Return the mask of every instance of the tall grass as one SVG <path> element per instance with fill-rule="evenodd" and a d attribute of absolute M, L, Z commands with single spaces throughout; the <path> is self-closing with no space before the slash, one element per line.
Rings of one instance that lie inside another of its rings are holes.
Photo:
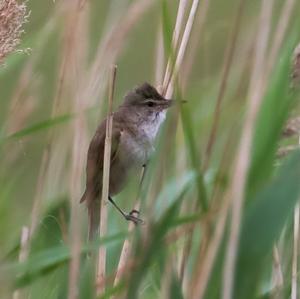
<path fill-rule="evenodd" d="M 30 54 L 15 52 L 5 56 L 5 63 L 0 69 L 0 187 L 0 298 L 205 298 L 247 298 L 299 298 L 299 219 L 300 173 L 299 130 L 283 130 L 289 117 L 297 117 L 299 112 L 297 80 L 292 84 L 291 75 L 299 72 L 291 65 L 300 66 L 293 52 L 300 39 L 300 28 L 296 13 L 300 6 L 297 1 L 245 1 L 241 0 L 217 1 L 182 0 L 178 1 L 48 1 L 29 0 L 26 5 L 31 12 L 21 38 L 20 49 L 31 48 Z M 105 116 L 108 106 L 110 68 L 113 63 L 119 66 L 115 85 L 114 108 L 121 102 L 124 92 L 145 81 L 154 82 L 166 97 L 172 97 L 179 102 L 169 113 L 156 144 L 156 150 L 145 172 L 137 173 L 124 191 L 114 199 L 126 210 L 138 209 L 146 225 L 136 226 L 126 222 L 109 204 L 105 205 L 101 236 L 92 243 L 87 242 L 87 210 L 79 202 L 85 179 L 85 164 L 88 142 L 100 120 Z M 277 153 L 280 148 L 289 149 L 284 156 Z M 95 259 L 100 247 L 98 266 Z M 88 252 L 96 253 L 90 258 Z"/>

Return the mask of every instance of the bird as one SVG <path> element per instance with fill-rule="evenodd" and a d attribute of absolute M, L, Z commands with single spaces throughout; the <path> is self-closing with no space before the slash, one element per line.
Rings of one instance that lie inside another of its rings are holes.
<path fill-rule="evenodd" d="M 127 220 L 133 221 L 135 224 L 142 223 L 141 219 L 134 215 L 139 212 L 133 209 L 129 214 L 122 211 L 111 197 L 121 192 L 132 175 L 136 174 L 140 168 L 145 167 L 151 155 L 154 151 L 154 146 L 155 140 L 160 128 L 166 117 L 166 110 L 173 105 L 174 100 L 165 98 L 150 84 L 146 82 L 126 93 L 122 103 L 113 114 L 113 121 L 111 143 L 110 176 L 109 181 L 109 194 L 108 199 L 123 216 Z M 88 235 L 89 240 L 93 240 L 98 233 L 100 218 L 100 206 L 102 194 L 102 185 L 104 149 L 106 133 L 106 119 L 104 119 L 98 127 L 90 143 L 87 154 L 86 173 L 86 186 L 85 191 L 81 198 L 80 202 L 86 202 L 89 222 Z"/>

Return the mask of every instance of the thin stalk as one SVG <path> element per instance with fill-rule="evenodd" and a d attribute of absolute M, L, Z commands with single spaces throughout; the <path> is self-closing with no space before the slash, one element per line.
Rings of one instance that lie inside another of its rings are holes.
<path fill-rule="evenodd" d="M 198 299 L 203 299 L 205 292 L 212 270 L 217 254 L 219 248 L 222 240 L 225 228 L 227 218 L 230 205 L 229 197 L 224 199 L 221 209 L 217 218 L 216 228 L 207 248 L 206 253 L 203 259 L 201 257 L 203 253 L 199 251 L 197 260 L 196 265 L 193 276 L 190 289 L 189 288 L 190 293 L 187 298 Z"/>
<path fill-rule="evenodd" d="M 124 241 L 122 248 L 119 261 L 118 264 L 114 281 L 114 286 L 117 286 L 120 282 L 124 275 L 125 277 L 128 266 L 130 263 L 130 259 L 132 246 L 131 242 L 133 241 L 128 238 Z M 130 237 L 130 232 L 132 232 L 135 227 L 135 225 L 131 220 L 128 226 L 128 231 Z M 134 204 L 134 209 L 139 210 L 140 206 L 140 202 L 136 202 L 135 206 Z"/>
<path fill-rule="evenodd" d="M 94 104 L 102 94 L 101 91 L 103 91 L 106 84 L 106 80 L 104 72 L 108 67 L 116 61 L 116 59 L 123 49 L 129 34 L 135 28 L 137 23 L 155 2 L 150 0 L 140 0 L 138 1 L 134 1 L 128 8 L 126 13 L 105 35 L 100 41 L 94 61 L 86 77 L 84 90 L 82 91 L 82 95 L 90 104 Z"/>
<path fill-rule="evenodd" d="M 25 262 L 28 256 L 29 242 L 30 240 L 29 229 L 27 226 L 23 226 L 22 228 L 20 244 L 19 261 L 21 263 Z M 14 299 L 18 299 L 23 297 L 21 296 L 20 295 L 20 290 L 15 290 L 12 297 Z"/>
<path fill-rule="evenodd" d="M 111 70 L 111 76 L 109 88 L 108 111 L 106 125 L 106 132 L 104 154 L 103 173 L 102 194 L 100 212 L 100 237 L 105 237 L 107 230 L 107 205 L 109 193 L 109 184 L 110 168 L 111 146 L 112 137 L 113 115 L 112 109 L 113 103 L 113 99 L 115 86 L 116 74 L 117 67 L 114 65 Z M 98 263 L 96 279 L 97 279 L 97 294 L 99 295 L 104 293 L 105 289 L 105 284 L 101 282 L 105 282 L 106 264 L 106 249 L 104 245 L 99 247 L 98 258 Z"/>
<path fill-rule="evenodd" d="M 166 90 L 165 98 L 169 98 L 172 96 L 174 89 L 174 82 L 176 81 L 178 72 L 182 64 L 186 49 L 190 36 L 195 17 L 197 10 L 199 2 L 198 0 L 194 0 L 192 4 L 181 42 L 179 46 L 178 54 L 177 54 L 173 71 L 171 75 L 170 82 L 168 82 L 168 85 L 163 87 L 163 90 Z M 198 177 L 198 182 L 199 194 L 201 194 L 200 199 L 201 197 L 202 209 L 205 211 L 207 208 L 207 203 L 204 185 L 203 177 L 199 170 L 197 165 Z M 185 126 L 186 132 L 190 134 L 190 136 L 187 136 L 187 139 L 190 143 L 190 148 L 195 148 L 194 143 L 194 139 L 189 132 L 193 132 L 188 128 L 191 125 L 187 122 L 183 124 Z M 191 152 L 191 159 L 193 160 L 193 164 L 196 165 L 195 155 Z M 181 109 L 182 116 L 185 110 Z"/>
<path fill-rule="evenodd" d="M 198 48 L 198 45 L 206 19 L 207 14 L 210 2 L 207 0 L 203 0 L 201 9 L 199 12 L 198 18 L 196 18 L 196 24 L 194 25 L 197 29 L 197 34 L 191 40 L 190 52 L 184 64 L 182 69 L 181 74 L 183 74 L 180 78 L 180 84 L 183 91 L 185 90 L 193 65 Z M 183 286 L 182 287 L 184 293 L 186 293 L 186 286 L 188 287 L 186 283 L 184 283 L 188 281 L 185 271 L 188 260 L 192 246 L 192 242 L 194 230 L 192 227 L 186 236 L 186 240 L 182 252 L 179 272 L 179 276 Z M 189 211 L 194 211 L 195 207 L 199 204 L 195 201 L 194 205 L 189 207 Z M 199 194 L 202 193 L 202 188 L 198 188 Z"/>
<path fill-rule="evenodd" d="M 275 30 L 275 35 L 273 44 L 271 48 L 270 49 L 270 53 L 267 65 L 267 71 L 266 75 L 268 78 L 270 74 L 275 63 L 280 49 L 285 36 L 286 31 L 290 20 L 291 15 L 296 2 L 295 0 L 288 0 L 284 2 L 284 6 L 281 13 L 279 20 L 279 21 Z"/>
<path fill-rule="evenodd" d="M 164 55 L 163 38 L 161 24 L 159 25 L 157 36 L 157 41 L 155 57 L 155 65 L 156 63 L 155 72 L 155 83 L 157 87 L 157 88 L 161 93 L 161 86 L 160 85 L 163 79 L 164 59 L 165 59 Z"/>
<path fill-rule="evenodd" d="M 282 272 L 282 268 L 278 246 L 275 245 L 273 249 L 273 272 L 272 274 L 275 293 L 275 297 L 276 299 L 278 295 L 277 292 L 281 292 L 280 291 L 284 284 L 283 274 Z"/>
<path fill-rule="evenodd" d="M 114 286 L 117 286 L 121 279 L 124 274 L 125 274 L 124 269 L 126 269 L 129 262 L 129 258 L 131 254 L 131 239 L 130 241 L 128 237 L 124 242 L 123 245 L 118 265 L 114 282 Z M 142 171 L 136 200 L 134 205 L 134 209 L 138 211 L 140 207 L 140 203 L 139 199 L 141 192 L 145 176 L 146 171 L 146 167 L 143 167 Z M 135 225 L 131 220 L 128 226 L 128 233 L 132 232 L 135 226 Z"/>
<path fill-rule="evenodd" d="M 78 286 L 80 270 L 80 259 L 82 242 L 81 237 L 81 215 L 78 202 L 81 192 L 81 182 L 85 160 L 85 151 L 87 143 L 84 110 L 84 99 L 78 96 L 79 87 L 83 77 L 87 51 L 85 47 L 86 42 L 81 37 L 87 36 L 88 13 L 88 9 L 81 9 L 80 0 L 72 2 L 68 2 L 65 8 L 66 24 L 65 46 L 70 50 L 65 57 L 68 61 L 67 67 L 65 71 L 65 84 L 64 91 L 68 91 L 74 100 L 72 102 L 72 111 L 79 114 L 75 120 L 72 127 L 73 137 L 71 151 L 71 165 L 69 186 L 70 200 L 70 218 L 69 241 L 71 257 L 69 268 L 68 293 L 68 299 L 78 299 Z M 75 69 L 79 71 L 74 72 Z"/>
<path fill-rule="evenodd" d="M 201 5 L 201 9 L 200 9 L 193 28 L 197 28 L 197 30 L 194 30 L 194 36 L 191 37 L 191 40 L 190 45 L 188 51 L 189 51 L 187 56 L 183 67 L 181 72 L 182 76 L 180 76 L 182 90 L 184 91 L 186 88 L 188 81 L 189 78 L 194 65 L 196 55 L 199 55 L 199 47 L 198 47 L 200 39 L 202 36 L 202 32 L 205 24 L 210 3 L 210 0 L 204 0 Z"/>
<path fill-rule="evenodd" d="M 165 88 L 162 93 L 165 93 L 172 75 L 172 71 L 174 66 L 174 56 L 177 50 L 178 45 L 179 41 L 180 32 L 182 28 L 182 25 L 185 12 L 187 4 L 187 0 L 180 0 L 178 8 L 176 20 L 172 38 L 172 46 L 170 55 L 168 61 L 164 78 L 163 83 L 163 87 Z"/>
<path fill-rule="evenodd" d="M 255 56 L 250 83 L 248 98 L 248 104 L 243 131 L 235 164 L 234 174 L 229 189 L 229 195 L 232 199 L 232 217 L 230 225 L 229 239 L 228 240 L 223 275 L 223 280 L 222 299 L 228 299 L 233 298 L 235 267 L 238 246 L 244 199 L 244 190 L 245 190 L 247 174 L 250 164 L 251 145 L 257 116 L 263 97 L 266 83 L 264 79 L 267 48 L 269 37 L 273 4 L 274 0 L 263 0 L 262 4 L 258 29 L 259 30 L 256 43 Z"/>
<path fill-rule="evenodd" d="M 188 18 L 184 31 L 182 39 L 179 48 L 177 56 L 176 55 L 175 65 L 171 75 L 170 80 L 171 81 L 167 82 L 167 86 L 164 86 L 164 90 L 166 90 L 165 94 L 166 98 L 170 98 L 172 96 L 174 88 L 174 83 L 176 80 L 177 75 L 178 71 L 180 68 L 183 61 L 184 55 L 186 50 L 187 44 L 189 40 L 197 9 L 199 4 L 199 0 L 193 0 L 193 1 Z"/>
<path fill-rule="evenodd" d="M 221 108 L 224 97 L 226 91 L 228 79 L 229 79 L 229 75 L 232 64 L 236 46 L 238 36 L 241 26 L 241 22 L 243 15 L 245 5 L 246 1 L 244 0 L 240 0 L 235 19 L 233 26 L 230 40 L 227 49 L 225 57 L 225 61 L 224 65 L 219 89 L 216 104 L 213 118 L 213 122 L 209 136 L 208 143 L 206 149 L 206 153 L 203 169 L 204 167 L 204 171 L 207 169 L 215 142 L 217 134 L 221 112 Z"/>

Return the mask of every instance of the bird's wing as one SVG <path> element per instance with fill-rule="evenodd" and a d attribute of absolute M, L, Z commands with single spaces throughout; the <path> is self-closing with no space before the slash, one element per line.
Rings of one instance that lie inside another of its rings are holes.
<path fill-rule="evenodd" d="M 87 163 L 86 170 L 86 190 L 80 201 L 81 202 L 87 200 L 88 203 L 93 200 L 101 193 L 102 185 L 103 163 L 104 152 L 105 140 L 105 132 L 106 120 L 99 126 L 90 144 L 88 151 Z M 116 158 L 118 152 L 120 140 L 121 133 L 121 129 L 113 125 L 112 133 L 111 152 L 111 165 Z"/>

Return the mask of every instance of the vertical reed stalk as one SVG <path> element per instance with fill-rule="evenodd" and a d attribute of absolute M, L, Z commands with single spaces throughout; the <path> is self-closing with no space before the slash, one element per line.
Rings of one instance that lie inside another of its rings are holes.
<path fill-rule="evenodd" d="M 207 144 L 203 169 L 205 171 L 209 164 L 210 159 L 212 152 L 213 146 L 215 142 L 217 134 L 219 123 L 221 111 L 221 107 L 226 90 L 229 77 L 230 70 L 231 68 L 236 46 L 236 44 L 240 28 L 241 28 L 241 21 L 243 16 L 244 8 L 246 2 L 245 0 L 241 0 L 238 7 L 234 23 L 233 24 L 231 35 L 225 56 L 225 59 L 221 79 L 219 90 L 218 92 L 216 104 L 213 118 L 213 122 L 209 136 L 208 144 Z"/>
<path fill-rule="evenodd" d="M 282 267 L 280 258 L 280 254 L 278 246 L 275 245 L 273 249 L 273 269 L 272 278 L 274 286 L 274 298 L 278 298 L 278 292 L 280 295 L 281 288 L 283 287 L 284 283 L 283 275 L 282 271 Z"/>
<path fill-rule="evenodd" d="M 165 93 L 171 78 L 172 73 L 174 65 L 174 56 L 177 50 L 179 39 L 180 33 L 182 29 L 182 25 L 185 12 L 187 4 L 187 0 L 180 0 L 178 8 L 176 20 L 172 38 L 172 46 L 170 55 L 168 61 L 167 65 L 163 82 L 163 87 L 166 89 L 163 89 L 163 93 Z"/>
<path fill-rule="evenodd" d="M 175 82 L 178 71 L 181 66 L 184 56 L 186 50 L 187 44 L 189 40 L 192 28 L 196 13 L 199 4 L 199 0 L 193 0 L 193 1 L 188 18 L 184 31 L 182 38 L 177 55 L 176 54 L 175 65 L 172 74 L 169 81 L 167 85 L 163 90 L 166 90 L 165 94 L 166 98 L 170 98 L 172 96 L 174 88 L 174 82 Z"/>
<path fill-rule="evenodd" d="M 115 84 L 117 66 L 115 65 L 112 67 L 109 88 L 108 111 L 106 125 L 106 130 L 105 143 L 104 154 L 103 177 L 102 190 L 102 194 L 100 212 L 100 237 L 105 237 L 107 230 L 107 205 L 109 193 L 109 186 L 110 166 L 111 148 L 111 144 L 113 120 L 113 114 L 112 109 Z M 99 295 L 104 293 L 105 289 L 106 258 L 106 249 L 104 245 L 99 246 L 97 274 L 96 276 L 97 282 L 97 294 Z"/>
<path fill-rule="evenodd" d="M 163 79 L 164 60 L 165 60 L 164 54 L 163 37 L 161 24 L 160 24 L 158 29 L 157 38 L 155 58 L 155 85 L 156 85 L 159 92 L 162 92 L 161 87 L 160 85 Z"/>
<path fill-rule="evenodd" d="M 181 85 L 183 90 L 185 90 L 195 61 L 196 56 L 199 52 L 198 53 L 199 49 L 198 45 L 203 33 L 204 24 L 205 24 L 210 3 L 210 0 L 204 0 L 201 5 L 201 9 L 199 10 L 198 17 L 196 17 L 196 20 L 194 26 L 197 30 L 194 29 L 194 36 L 192 36 L 191 40 L 188 54 L 181 72 L 183 74 L 181 77 Z"/>
<path fill-rule="evenodd" d="M 230 204 L 229 197 L 223 199 L 222 207 L 219 212 L 219 216 L 217 219 L 216 227 L 213 235 L 209 243 L 203 259 L 201 259 L 202 254 L 199 250 L 194 272 L 190 286 L 188 298 L 197 299 L 203 299 L 205 292 L 212 270 L 217 254 L 220 244 L 222 240 L 225 228 L 227 218 Z"/>
<path fill-rule="evenodd" d="M 125 273 L 124 271 L 127 267 L 129 265 L 129 261 L 131 253 L 131 241 L 128 237 L 124 242 L 122 248 L 118 265 L 114 282 L 114 286 L 116 286 L 120 281 L 122 277 Z M 137 197 L 135 202 L 134 209 L 138 211 L 140 207 L 139 197 L 141 192 L 144 179 L 146 170 L 145 166 L 142 171 Z M 136 225 L 132 222 L 131 221 L 128 226 L 128 232 L 134 231 L 133 230 Z"/>
<path fill-rule="evenodd" d="M 25 262 L 28 256 L 28 249 L 30 237 L 29 233 L 29 228 L 25 226 L 22 227 L 20 245 L 19 262 L 21 263 Z M 13 299 L 18 299 L 23 297 L 24 296 L 20 296 L 20 290 L 15 290 L 13 294 Z"/>
<path fill-rule="evenodd" d="M 84 77 L 86 57 L 86 42 L 88 18 L 88 9 L 81 9 L 81 0 L 75 1 L 67 1 L 65 9 L 66 17 L 66 33 L 65 37 L 66 47 L 70 50 L 64 58 L 66 86 L 63 91 L 68 92 L 71 99 L 73 113 L 77 115 L 72 127 L 73 138 L 71 152 L 71 165 L 69 187 L 71 212 L 70 210 L 70 229 L 69 238 L 71 257 L 69 269 L 68 294 L 68 299 L 74 299 L 78 298 L 79 289 L 80 261 L 80 256 L 82 243 L 81 236 L 81 215 L 78 202 L 81 194 L 81 182 L 85 160 L 85 152 L 87 143 L 86 134 L 86 130 L 84 112 L 84 99 L 80 97 L 78 93 L 83 76 Z M 69 91 L 66 87 L 69 87 Z"/>
<path fill-rule="evenodd" d="M 267 64 L 267 70 L 266 77 L 270 77 L 269 76 L 275 63 L 286 32 L 292 12 L 296 2 L 295 0 L 288 0 L 284 2 L 284 5 L 280 16 L 279 21 L 275 30 L 275 35 L 272 47 L 270 47 L 270 53 L 269 58 Z"/>
<path fill-rule="evenodd" d="M 248 98 L 247 112 L 245 121 L 234 170 L 233 178 L 230 184 L 229 191 L 229 195 L 232 199 L 232 217 L 230 225 L 230 230 L 226 253 L 223 276 L 223 280 L 222 299 L 231 299 L 233 295 L 235 268 L 242 214 L 244 199 L 244 193 L 247 175 L 250 163 L 251 146 L 256 119 L 263 98 L 265 87 L 265 69 L 267 48 L 270 30 L 270 23 L 272 14 L 273 0 L 263 0 L 262 4 L 258 29 L 259 31 L 257 37 L 254 61 L 250 83 Z"/>

